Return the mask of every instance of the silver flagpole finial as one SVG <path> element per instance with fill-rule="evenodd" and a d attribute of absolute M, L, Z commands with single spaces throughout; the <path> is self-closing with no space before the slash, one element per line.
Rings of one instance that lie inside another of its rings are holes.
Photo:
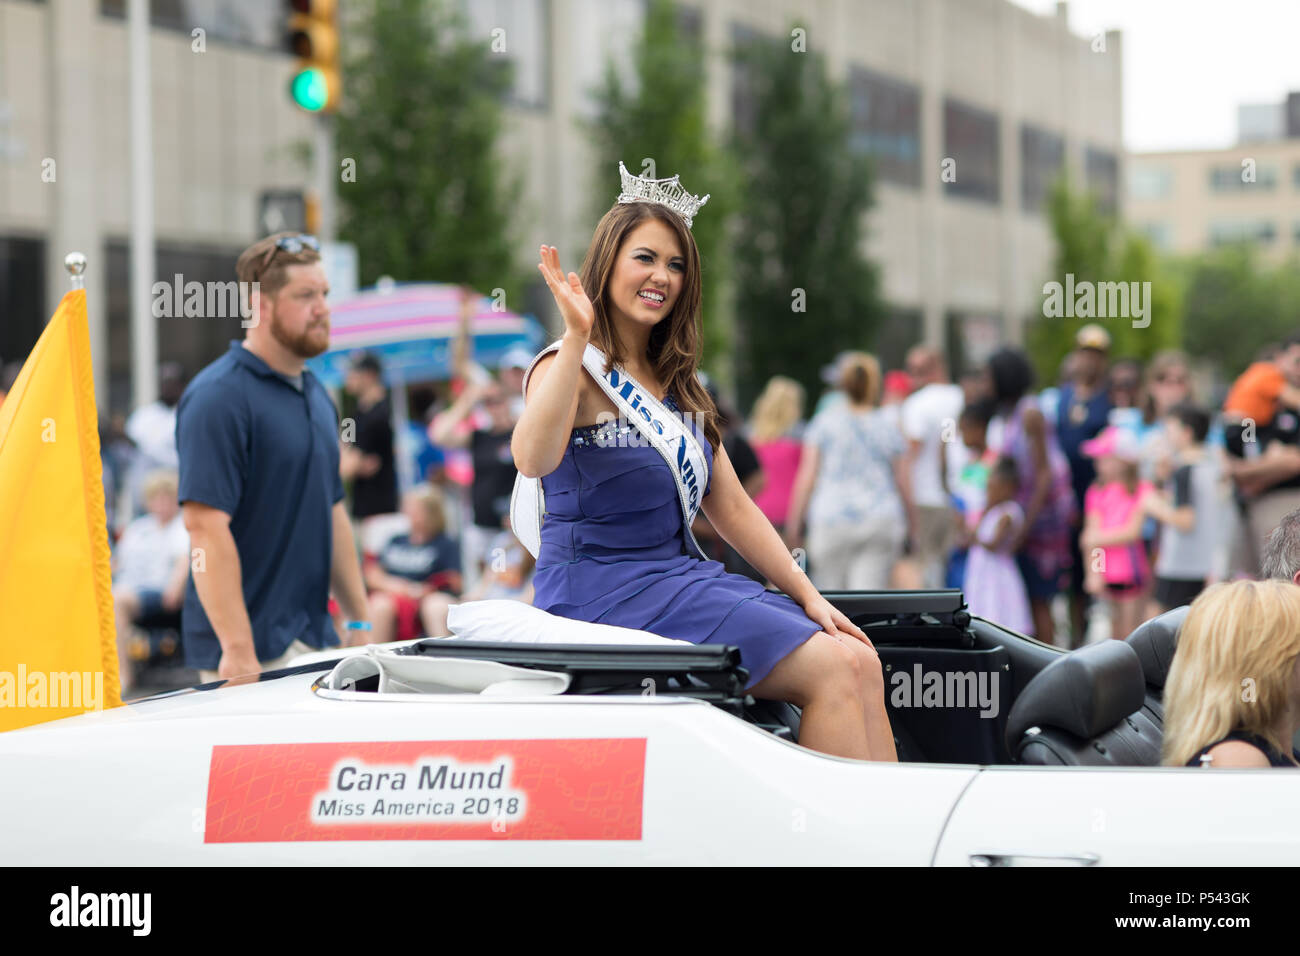
<path fill-rule="evenodd" d="M 79 252 L 71 252 L 65 258 L 65 267 L 70 275 L 71 289 L 84 289 L 84 273 L 87 263 L 86 256 Z"/>

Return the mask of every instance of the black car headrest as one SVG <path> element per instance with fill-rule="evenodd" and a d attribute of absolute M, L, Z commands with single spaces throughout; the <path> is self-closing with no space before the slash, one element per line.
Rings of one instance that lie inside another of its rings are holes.
<path fill-rule="evenodd" d="M 1141 708 L 1145 697 L 1145 687 L 1141 665 L 1134 650 L 1123 641 L 1107 640 L 1071 652 L 1052 662 L 1033 678 L 1017 698 L 1008 715 L 1006 739 L 1009 750 L 1014 754 L 1023 735 L 1032 727 L 1057 727 L 1085 740 L 1095 737 Z"/>
<path fill-rule="evenodd" d="M 1137 654 L 1142 667 L 1145 682 L 1153 688 L 1163 688 L 1174 656 L 1177 635 L 1190 607 L 1185 605 L 1166 612 L 1141 624 L 1125 641 Z"/>

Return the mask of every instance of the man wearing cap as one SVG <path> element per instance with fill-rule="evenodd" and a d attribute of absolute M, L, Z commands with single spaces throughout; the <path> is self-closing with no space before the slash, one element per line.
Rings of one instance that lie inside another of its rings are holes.
<path fill-rule="evenodd" d="M 1108 358 L 1111 341 L 1108 332 L 1098 324 L 1087 324 L 1078 330 L 1075 339 L 1076 350 L 1070 358 L 1072 377 L 1060 388 L 1055 425 L 1058 442 L 1069 464 L 1077 515 L 1083 515 L 1086 494 L 1096 475 L 1093 460 L 1082 449 L 1083 444 L 1097 436 L 1106 425 L 1111 408 L 1107 375 Z M 1080 525 L 1076 525 L 1071 532 L 1072 553 L 1076 556 L 1072 566 L 1070 596 L 1071 630 L 1071 646 L 1080 646 L 1083 639 L 1087 598 L 1083 588 L 1083 564 L 1078 560 Z"/>
<path fill-rule="evenodd" d="M 353 358 L 344 383 L 344 389 L 358 400 L 354 434 L 351 444 L 345 440 L 341 452 L 341 472 L 343 479 L 352 479 L 352 515 L 358 520 L 380 515 L 392 514 L 398 511 L 391 401 L 383 380 L 383 368 L 377 356 L 363 351 Z"/>
<path fill-rule="evenodd" d="M 339 472 L 339 421 L 332 400 L 304 362 L 329 346 L 328 285 L 315 238 L 283 233 L 258 241 L 242 253 L 235 267 L 251 320 L 243 342 L 233 341 L 226 353 L 197 374 L 178 404 L 176 434 L 179 456 L 179 497 L 185 526 L 190 535 L 191 571 L 181 614 L 186 662 L 205 679 L 232 678 L 286 665 L 296 653 L 339 643 L 327 607 L 331 589 L 355 629 L 369 629 L 367 602 Z"/>

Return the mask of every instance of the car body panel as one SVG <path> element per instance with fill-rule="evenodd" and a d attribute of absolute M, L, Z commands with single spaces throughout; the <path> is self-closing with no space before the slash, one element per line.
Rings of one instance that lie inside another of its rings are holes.
<path fill-rule="evenodd" d="M 67 865 L 222 864 L 758 864 L 813 863 L 927 865 L 933 857 L 945 822 L 977 768 L 876 764 L 828 757 L 784 741 L 706 703 L 674 697 L 552 697 L 486 701 L 474 695 L 416 696 L 314 691 L 312 686 L 324 669 L 238 686 L 188 692 L 0 735 L 0 762 L 11 785 L 0 796 L 0 862 Z M 205 843 L 213 746 L 326 742 L 584 740 L 589 738 L 646 740 L 640 840 L 371 840 Z"/>
<path fill-rule="evenodd" d="M 997 767 L 985 769 L 963 795 L 944 832 L 935 861 L 936 865 L 988 865 L 984 860 L 1001 857 L 994 865 L 1109 865 L 1132 866 L 1295 865 L 1300 863 L 1300 772 L 1281 769 L 1217 770 L 1194 768 Z"/>

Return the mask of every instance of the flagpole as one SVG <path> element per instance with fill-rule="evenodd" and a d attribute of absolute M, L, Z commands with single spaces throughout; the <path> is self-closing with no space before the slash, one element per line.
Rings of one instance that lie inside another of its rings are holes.
<path fill-rule="evenodd" d="M 70 277 L 70 285 L 72 290 L 84 289 L 84 274 L 87 264 L 86 256 L 79 252 L 71 252 L 65 258 L 64 263 Z"/>
<path fill-rule="evenodd" d="M 148 404 L 157 398 L 157 331 L 151 305 L 151 291 L 156 275 L 153 145 L 152 136 L 150 35 L 150 0 L 127 0 L 129 71 L 129 116 L 131 187 L 129 312 L 130 320 L 132 408 Z"/>

